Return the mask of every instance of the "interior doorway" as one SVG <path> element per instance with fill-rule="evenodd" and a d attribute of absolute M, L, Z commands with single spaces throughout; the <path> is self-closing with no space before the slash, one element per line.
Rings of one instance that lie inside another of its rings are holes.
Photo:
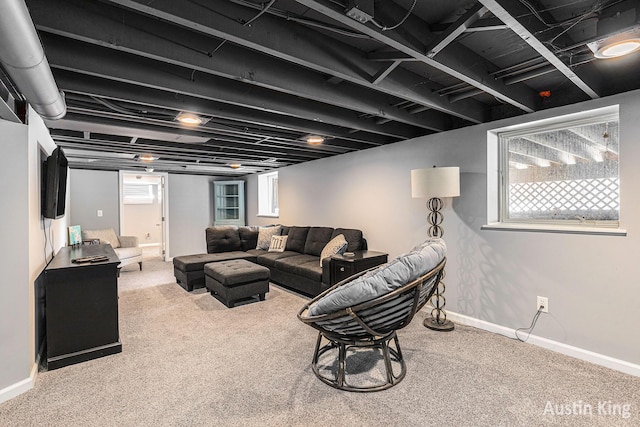
<path fill-rule="evenodd" d="M 120 171 L 120 231 L 121 235 L 137 236 L 145 258 L 160 257 L 166 261 L 168 260 L 168 210 L 166 182 L 167 178 L 167 173 L 138 172 Z"/>

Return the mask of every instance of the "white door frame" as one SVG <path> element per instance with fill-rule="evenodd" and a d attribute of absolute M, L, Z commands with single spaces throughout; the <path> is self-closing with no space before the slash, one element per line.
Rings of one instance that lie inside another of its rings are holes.
<path fill-rule="evenodd" d="M 168 190 L 168 173 L 158 172 L 143 172 L 137 171 L 119 170 L 119 226 L 121 231 L 123 228 L 124 213 L 123 190 L 123 182 L 125 174 L 145 176 L 156 176 L 161 177 L 162 195 L 162 210 L 163 214 L 162 227 L 162 242 L 161 246 L 164 261 L 170 261 L 169 252 L 169 213 Z"/>

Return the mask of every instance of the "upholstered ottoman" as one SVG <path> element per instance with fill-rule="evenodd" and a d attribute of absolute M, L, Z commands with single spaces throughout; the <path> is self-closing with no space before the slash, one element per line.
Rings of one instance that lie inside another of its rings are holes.
<path fill-rule="evenodd" d="M 200 254 L 188 255 L 175 257 L 173 260 L 174 270 L 174 275 L 178 284 L 188 291 L 192 291 L 195 288 L 199 288 L 204 287 L 205 283 L 204 267 L 207 263 L 223 261 L 233 259 L 248 259 L 252 261 L 256 261 L 256 256 L 242 251 L 232 251 L 232 252 Z"/>
<path fill-rule="evenodd" d="M 269 280 L 270 274 L 268 268 L 253 263 L 244 259 L 233 260 L 209 263 L 204 266 L 205 280 L 205 284 L 211 295 L 217 298 L 228 307 L 232 308 L 238 300 L 245 299 L 255 295 L 259 296 L 260 301 L 264 301 L 266 292 L 269 292 Z"/>

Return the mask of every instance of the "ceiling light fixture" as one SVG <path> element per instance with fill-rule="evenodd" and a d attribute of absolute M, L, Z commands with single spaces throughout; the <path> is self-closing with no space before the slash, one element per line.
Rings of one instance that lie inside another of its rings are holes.
<path fill-rule="evenodd" d="M 147 162 L 151 162 L 158 159 L 158 158 L 150 155 L 140 155 L 139 158 L 140 161 Z"/>
<path fill-rule="evenodd" d="M 229 167 L 233 169 L 237 169 L 241 168 L 241 164 L 237 163 L 232 163 L 228 165 L 230 166 Z"/>
<path fill-rule="evenodd" d="M 148 172 L 154 172 L 154 168 L 145 168 L 145 171 Z"/>
<path fill-rule="evenodd" d="M 587 44 L 587 45 L 598 59 L 604 59 L 620 57 L 640 50 L 640 28 L 634 28 L 634 29 L 609 37 L 598 40 Z"/>
<path fill-rule="evenodd" d="M 317 135 L 309 135 L 306 140 L 308 144 L 313 145 L 319 145 L 323 143 L 325 139 L 324 137 Z"/>
<path fill-rule="evenodd" d="M 176 120 L 183 124 L 192 126 L 199 125 L 203 123 L 203 119 L 197 115 L 192 113 L 185 112 L 181 112 L 176 116 Z"/>

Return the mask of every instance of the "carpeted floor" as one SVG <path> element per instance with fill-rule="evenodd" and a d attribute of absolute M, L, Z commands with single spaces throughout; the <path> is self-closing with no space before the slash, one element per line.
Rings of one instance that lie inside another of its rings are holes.
<path fill-rule="evenodd" d="M 316 337 L 314 330 L 298 321 L 295 315 L 306 299 L 274 285 L 266 300 L 229 309 L 201 289 L 189 294 L 175 283 L 170 263 L 146 259 L 142 273 L 133 268 L 122 272 L 119 282 L 120 335 L 123 346 L 122 353 L 39 374 L 34 389 L 0 405 L 0 426 L 327 426 L 331 425 L 456 426 L 537 426 L 541 425 L 594 426 L 640 425 L 640 379 L 484 331 L 458 325 L 452 333 L 438 333 L 422 327 L 423 312 L 398 334 L 408 368 L 406 379 L 391 389 L 375 393 L 352 393 L 336 390 L 320 382 L 311 371 L 310 361 Z M 370 366 L 371 361 L 359 364 L 360 370 Z"/>

